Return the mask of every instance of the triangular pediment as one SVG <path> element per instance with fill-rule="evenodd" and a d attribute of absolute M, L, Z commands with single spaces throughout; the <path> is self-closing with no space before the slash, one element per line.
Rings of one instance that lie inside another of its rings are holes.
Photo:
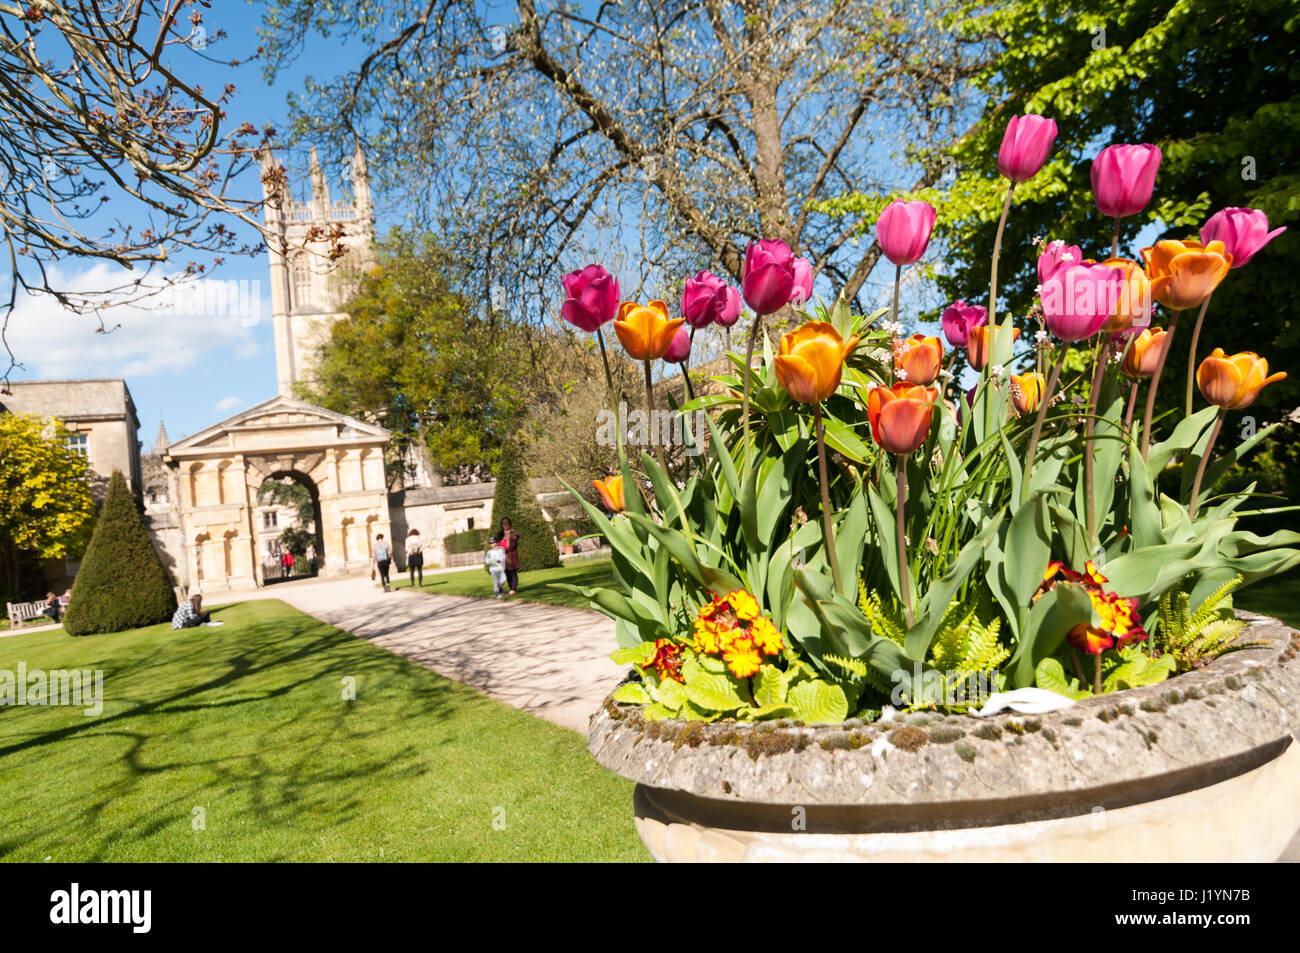
<path fill-rule="evenodd" d="M 387 443 L 391 434 L 385 429 L 295 398 L 276 396 L 171 445 L 166 452 L 172 456 L 219 451 L 229 453 L 252 452 L 263 453 L 276 450 L 294 451 L 307 448 L 360 446 Z"/>

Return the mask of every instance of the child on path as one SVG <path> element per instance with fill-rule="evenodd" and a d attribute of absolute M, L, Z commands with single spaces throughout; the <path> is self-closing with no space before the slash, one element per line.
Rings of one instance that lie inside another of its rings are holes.
<path fill-rule="evenodd" d="M 485 567 L 492 578 L 495 598 L 501 599 L 506 585 L 506 550 L 499 544 L 492 544 L 485 552 Z"/>

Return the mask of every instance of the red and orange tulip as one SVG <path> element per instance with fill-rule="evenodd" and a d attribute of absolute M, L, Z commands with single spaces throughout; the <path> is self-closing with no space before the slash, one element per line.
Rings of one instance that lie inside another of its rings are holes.
<path fill-rule="evenodd" d="M 782 336 L 775 362 L 775 373 L 782 386 L 794 400 L 805 403 L 816 403 L 824 400 L 834 393 L 840 383 L 844 361 L 857 345 L 859 337 L 853 334 L 846 340 L 827 322 L 811 321 Z"/>
<path fill-rule="evenodd" d="M 868 417 L 874 439 L 881 448 L 891 453 L 902 454 L 911 453 L 925 442 L 932 422 L 934 405 L 939 395 L 938 389 L 907 382 L 899 382 L 889 387 L 879 386 L 871 390 L 868 396 Z"/>
<path fill-rule="evenodd" d="M 612 512 L 621 512 L 625 511 L 624 482 L 622 474 L 612 476 L 604 480 L 592 480 L 593 484 L 599 493 L 606 508 Z"/>
<path fill-rule="evenodd" d="M 1146 327 L 1150 322 L 1153 308 L 1152 285 L 1141 265 L 1132 260 L 1120 258 L 1109 258 L 1102 264 L 1123 272 L 1123 277 L 1114 288 L 1116 299 L 1108 317 L 1102 327 L 1102 331 L 1109 332 L 1123 331 L 1136 327 Z"/>
<path fill-rule="evenodd" d="M 1216 348 L 1202 363 L 1197 370 L 1196 378 L 1199 389 L 1208 402 L 1228 410 L 1241 409 L 1253 404 L 1264 386 L 1287 378 L 1285 371 L 1268 375 L 1268 361 L 1253 352 L 1242 352 L 1229 356 L 1220 348 Z"/>
<path fill-rule="evenodd" d="M 619 309 L 619 315 L 614 324 L 615 331 L 626 352 L 635 360 L 658 360 L 668 352 L 679 329 L 685 322 L 681 318 L 669 319 L 667 306 L 663 301 L 654 300 L 643 306 L 635 302 L 624 302 Z"/>
<path fill-rule="evenodd" d="M 1124 356 L 1121 368 L 1124 374 L 1133 378 L 1150 377 L 1156 370 L 1164 345 L 1166 331 L 1157 327 L 1143 329 L 1131 342 Z"/>
<path fill-rule="evenodd" d="M 905 340 L 896 344 L 894 348 L 894 365 L 896 374 L 900 379 L 924 386 L 933 383 L 940 373 L 943 355 L 943 347 L 938 337 L 926 336 L 920 333 L 915 333 Z"/>
<path fill-rule="evenodd" d="M 1029 414 L 1036 411 L 1043 397 L 1046 381 L 1043 374 L 1036 372 L 1030 372 L 1023 375 L 1010 374 L 1010 378 L 1012 402 L 1019 414 Z"/>
<path fill-rule="evenodd" d="M 1161 304 L 1177 311 L 1199 306 L 1210 296 L 1227 274 L 1232 264 L 1232 256 L 1226 252 L 1224 243 L 1217 240 L 1203 246 L 1199 241 L 1191 240 L 1182 241 L 1166 240 L 1142 250 L 1154 297 Z"/>
<path fill-rule="evenodd" d="M 972 368 L 978 371 L 983 370 L 989 359 L 991 339 L 999 329 L 986 325 L 971 328 L 968 335 L 967 350 L 967 356 L 968 362 Z M 1013 341 L 1019 337 L 1020 329 L 1012 329 L 1012 336 Z"/>

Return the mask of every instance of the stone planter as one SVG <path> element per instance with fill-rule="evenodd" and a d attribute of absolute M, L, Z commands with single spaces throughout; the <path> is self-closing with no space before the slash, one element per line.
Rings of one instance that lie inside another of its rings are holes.
<path fill-rule="evenodd" d="M 787 722 L 758 724 L 643 721 L 636 707 L 607 702 L 592 718 L 587 745 L 600 764 L 635 782 L 634 813 L 639 835 L 658 861 L 1274 861 L 1300 827 L 1300 636 L 1274 619 L 1240 612 L 1250 623 L 1243 636 L 1271 644 L 1227 655 L 1201 670 L 1154 685 L 1086 700 L 1068 709 L 1044 715 L 952 716 L 913 713 L 886 723 L 809 727 Z"/>

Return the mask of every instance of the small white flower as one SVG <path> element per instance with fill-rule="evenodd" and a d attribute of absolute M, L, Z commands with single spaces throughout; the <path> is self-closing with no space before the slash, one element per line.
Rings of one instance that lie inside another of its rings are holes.
<path fill-rule="evenodd" d="M 900 381 L 905 381 L 908 379 L 906 370 L 903 368 L 897 368 L 895 371 L 895 377 Z"/>
<path fill-rule="evenodd" d="M 1043 284 L 1037 284 L 1035 290 L 1036 294 L 1040 296 L 1043 294 Z"/>
<path fill-rule="evenodd" d="M 1035 341 L 1040 345 L 1048 343 L 1049 338 L 1048 333 L 1044 330 L 1040 330 L 1035 333 Z"/>
<path fill-rule="evenodd" d="M 1065 252 L 1060 255 L 1060 262 L 1069 262 L 1074 260 L 1073 254 L 1069 252 Z"/>
<path fill-rule="evenodd" d="M 1005 369 L 1003 365 L 993 365 L 990 370 L 991 376 L 995 378 L 1001 378 Z"/>

